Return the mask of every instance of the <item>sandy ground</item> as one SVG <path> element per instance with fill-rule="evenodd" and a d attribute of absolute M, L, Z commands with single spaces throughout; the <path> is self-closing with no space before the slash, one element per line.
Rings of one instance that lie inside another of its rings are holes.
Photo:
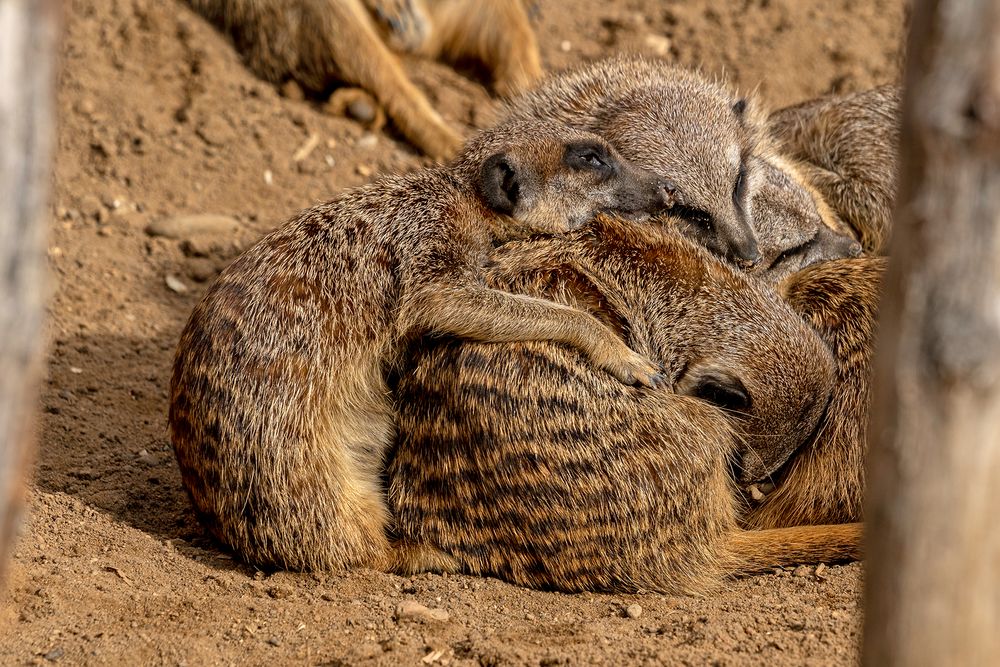
<path fill-rule="evenodd" d="M 418 166 L 423 160 L 389 133 L 369 134 L 354 122 L 324 115 L 314 103 L 284 98 L 245 71 L 226 40 L 176 0 L 67 0 L 49 253 L 52 276 L 49 362 L 42 401 L 37 464 L 29 499 L 30 515 L 22 533 L 0 622 L 0 664 L 143 664 L 490 664 L 643 663 L 741 665 L 852 664 L 858 647 L 861 566 L 805 568 L 737 581 L 713 597 L 566 595 L 520 589 L 496 580 L 449 576 L 396 577 L 366 570 L 337 576 L 258 572 L 234 561 L 202 534 L 183 492 L 165 431 L 166 389 L 174 344 L 187 315 L 215 273 L 249 242 L 291 214 L 386 170 Z M 770 0 L 659 2 L 648 0 L 543 1 L 539 30 L 546 67 L 557 68 L 626 49 L 654 53 L 760 91 L 769 104 L 782 105 L 830 91 L 858 89 L 896 77 L 904 13 L 900 0 L 813 2 Z M 449 119 L 465 127 L 487 123 L 492 102 L 482 84 L 435 63 L 410 62 L 411 73 Z M 222 214 L 239 223 L 218 233 L 172 238 L 147 234 L 148 224 L 192 212 Z M 448 621 L 395 620 L 396 605 L 408 599 L 448 611 Z M 642 614 L 632 619 L 624 608 L 638 604 Z M 310 142 L 316 146 L 304 157 L 295 153 Z"/>

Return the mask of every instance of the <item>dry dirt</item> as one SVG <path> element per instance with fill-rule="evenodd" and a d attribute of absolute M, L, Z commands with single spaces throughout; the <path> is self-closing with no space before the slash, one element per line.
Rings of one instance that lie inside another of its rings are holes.
<path fill-rule="evenodd" d="M 37 465 L 29 496 L 29 516 L 16 551 L 6 606 L 0 615 L 0 664 L 351 664 L 355 663 L 520 664 L 639 663 L 746 665 L 852 664 L 858 647 L 861 566 L 806 568 L 733 582 L 723 593 L 704 599 L 640 595 L 566 595 L 520 589 L 496 580 L 449 576 L 395 577 L 367 570 L 343 575 L 263 574 L 234 561 L 204 536 L 187 504 L 165 432 L 166 388 L 174 344 L 187 315 L 215 273 L 249 242 L 293 212 L 367 180 L 373 172 L 417 166 L 422 159 L 387 133 L 369 134 L 354 122 L 324 115 L 316 104 L 284 97 L 246 72 L 224 38 L 176 0 L 67 0 L 49 253 L 52 277 L 49 362 L 42 400 Z M 579 0 L 573 3 L 543 2 L 539 28 L 545 64 L 552 69 L 627 49 L 658 53 L 758 90 L 774 106 L 831 91 L 858 89 L 896 77 L 904 13 L 901 0 L 805 2 L 794 0 Z M 450 120 L 466 126 L 488 123 L 491 100 L 481 82 L 435 63 L 409 62 L 410 72 Z M 236 232 L 178 240 L 146 234 L 146 225 L 173 215 L 219 213 L 240 221 Z M 411 599 L 450 613 L 448 622 L 394 621 L 397 603 Z M 623 611 L 636 603 L 643 608 L 637 619 Z"/>

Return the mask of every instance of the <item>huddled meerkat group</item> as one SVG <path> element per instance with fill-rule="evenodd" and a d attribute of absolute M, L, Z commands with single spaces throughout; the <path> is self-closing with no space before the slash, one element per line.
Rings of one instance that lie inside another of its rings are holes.
<path fill-rule="evenodd" d="M 299 214 L 263 238 L 222 273 L 193 313 L 179 343 L 171 383 L 170 430 L 185 486 L 202 521 L 217 538 L 253 564 L 304 570 L 365 566 L 398 572 L 445 571 L 495 575 L 520 584 L 566 590 L 651 590 L 701 593 L 728 576 L 795 563 L 858 558 L 871 359 L 884 245 L 893 193 L 898 92 L 893 87 L 812 102 L 767 115 L 761 103 L 690 71 L 637 57 L 617 57 L 550 77 L 508 103 L 499 124 L 472 137 L 449 163 L 375 181 Z M 388 49 L 481 59 L 490 66 L 498 93 L 520 94 L 542 75 L 524 2 L 481 3 L 473 13 L 462 0 L 321 3 L 260 0 L 191 0 L 193 5 L 226 28 L 255 71 L 273 80 L 291 76 L 318 90 L 336 79 L 371 91 L 406 136 L 433 156 L 455 155 L 458 139 L 404 78 Z M 338 49 L 360 38 L 379 43 L 370 61 Z"/>

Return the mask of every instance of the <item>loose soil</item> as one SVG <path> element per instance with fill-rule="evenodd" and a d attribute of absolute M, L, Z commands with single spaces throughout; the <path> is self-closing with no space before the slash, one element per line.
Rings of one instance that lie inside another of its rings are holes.
<path fill-rule="evenodd" d="M 795 569 L 733 582 L 719 593 L 702 599 L 656 595 L 567 595 L 521 589 L 493 579 L 428 575 L 404 578 L 368 571 L 337 574 L 262 573 L 235 561 L 202 533 L 183 492 L 166 433 L 167 387 L 173 348 L 188 314 L 214 275 L 244 247 L 292 213 L 366 181 L 376 172 L 418 167 L 424 160 L 390 133 L 371 134 L 352 121 L 325 115 L 318 103 L 284 96 L 246 71 L 224 37 L 176 0 L 66 0 L 49 248 L 51 275 L 49 363 L 43 389 L 37 462 L 0 626 L 0 664 L 420 664 L 557 664 L 618 663 L 750 665 L 851 664 L 857 660 L 862 566 Z M 543 1 L 539 32 L 545 66 L 553 70 L 627 49 L 653 53 L 757 90 L 775 107 L 827 92 L 855 90 L 896 78 L 905 13 L 902 0 L 802 2 L 795 0 L 577 0 L 571 3 Z M 468 128 L 488 124 L 493 103 L 481 81 L 438 63 L 407 61 L 408 71 L 450 121 Z M 202 213 L 227 215 L 239 222 L 237 230 L 174 239 L 145 233 L 148 224 L 175 216 Z M 394 620 L 395 608 L 406 599 L 449 612 L 447 621 Z"/>

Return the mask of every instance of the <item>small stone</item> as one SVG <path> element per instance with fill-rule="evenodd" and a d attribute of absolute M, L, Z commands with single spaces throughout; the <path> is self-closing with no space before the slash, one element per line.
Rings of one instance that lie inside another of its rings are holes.
<path fill-rule="evenodd" d="M 86 98 L 82 98 L 75 106 L 78 113 L 89 116 L 95 112 L 96 108 L 93 100 Z"/>
<path fill-rule="evenodd" d="M 210 116 L 197 127 L 196 132 L 205 142 L 211 146 L 222 146 L 232 141 L 235 135 L 232 127 L 226 119 L 221 116 L 215 115 Z"/>
<path fill-rule="evenodd" d="M 276 599 L 285 599 L 291 597 L 291 590 L 287 588 L 279 586 L 271 586 L 266 591 L 269 597 Z"/>
<path fill-rule="evenodd" d="M 670 54 L 671 40 L 666 36 L 654 34 L 650 34 L 645 37 L 644 44 L 646 49 L 651 53 L 659 57 L 664 57 Z"/>
<path fill-rule="evenodd" d="M 158 465 L 159 461 L 155 456 L 149 453 L 146 449 L 141 449 L 138 453 L 137 457 L 138 461 L 150 467 Z"/>
<path fill-rule="evenodd" d="M 60 647 L 57 647 L 44 654 L 44 659 L 55 662 L 64 656 L 64 649 Z"/>
<path fill-rule="evenodd" d="M 808 566 L 804 565 L 800 565 L 793 570 L 793 576 L 802 578 L 812 576 L 812 571 Z"/>
<path fill-rule="evenodd" d="M 178 216 L 157 220 L 146 226 L 145 231 L 148 235 L 180 240 L 196 235 L 206 234 L 215 235 L 233 235 L 241 229 L 241 224 L 236 219 L 229 216 L 213 214 L 195 214 Z"/>
<path fill-rule="evenodd" d="M 170 290 L 178 294 L 183 294 L 188 292 L 188 287 L 179 279 L 172 275 L 167 275 L 165 278 L 165 284 Z"/>
<path fill-rule="evenodd" d="M 405 600 L 397 605 L 395 612 L 395 617 L 397 621 L 406 620 L 411 620 L 423 622 L 447 622 L 450 617 L 449 613 L 442 609 L 431 609 L 413 600 Z"/>
<path fill-rule="evenodd" d="M 368 133 L 363 136 L 357 141 L 357 145 L 359 148 L 368 149 L 374 148 L 377 144 L 377 138 L 374 134 Z"/>
<path fill-rule="evenodd" d="M 108 237 L 112 235 L 112 231 L 110 227 L 105 225 L 98 228 L 97 232 L 99 236 Z"/>
<path fill-rule="evenodd" d="M 84 196 L 80 201 L 80 211 L 87 218 L 96 219 L 104 212 L 104 208 L 100 200 L 97 196 L 89 194 Z"/>
<path fill-rule="evenodd" d="M 358 98 L 349 103 L 345 111 L 349 117 L 364 125 L 368 125 L 374 121 L 376 116 L 376 110 L 370 100 L 362 98 Z"/>
<path fill-rule="evenodd" d="M 360 176 L 368 178 L 372 173 L 372 169 L 365 165 L 357 165 L 355 168 L 355 172 Z"/>
<path fill-rule="evenodd" d="M 562 52 L 567 52 L 571 51 L 572 47 L 571 42 L 567 40 L 563 40 L 560 44 L 560 48 Z"/>
<path fill-rule="evenodd" d="M 636 619 L 640 618 L 643 612 L 643 608 L 638 604 L 631 604 L 626 607 L 625 612 L 626 616 L 631 619 Z"/>
<path fill-rule="evenodd" d="M 188 274 L 195 282 L 204 283 L 216 275 L 215 262 L 203 257 L 193 257 L 188 262 Z"/>
<path fill-rule="evenodd" d="M 295 81 L 290 79 L 283 84 L 282 85 L 279 90 L 280 94 L 287 99 L 298 101 L 305 100 L 305 93 L 299 84 Z"/>
<path fill-rule="evenodd" d="M 70 371 L 72 374 L 76 374 L 78 375 L 83 373 L 83 369 L 78 367 L 73 366 L 75 367 L 70 367 Z"/>
<path fill-rule="evenodd" d="M 321 594 L 321 599 L 328 602 L 332 602 L 336 601 L 336 596 L 328 592 Z"/>
<path fill-rule="evenodd" d="M 765 497 L 757 485 L 750 485 L 748 489 L 751 497 L 755 502 L 761 502 Z"/>
<path fill-rule="evenodd" d="M 826 572 L 827 566 L 821 563 L 816 568 L 814 572 L 814 576 L 818 579 L 822 580 L 827 578 Z"/>
<path fill-rule="evenodd" d="M 267 640 L 268 644 L 274 647 L 278 647 L 282 644 L 281 643 L 280 639 L 276 637 L 272 637 Z"/>
<path fill-rule="evenodd" d="M 264 171 L 263 177 L 265 184 L 269 186 L 273 184 L 273 172 L 269 169 Z"/>

